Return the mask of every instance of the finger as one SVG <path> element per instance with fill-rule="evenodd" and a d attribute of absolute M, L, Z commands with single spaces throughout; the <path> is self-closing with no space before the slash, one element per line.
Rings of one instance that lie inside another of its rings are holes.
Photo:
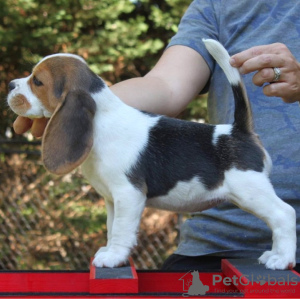
<path fill-rule="evenodd" d="M 263 84 L 273 82 L 274 80 L 275 73 L 273 68 L 266 68 L 262 69 L 255 74 L 252 79 L 253 83 L 258 86 L 262 86 Z M 279 81 L 284 81 L 284 74 L 281 74 Z"/>
<path fill-rule="evenodd" d="M 43 134 L 49 119 L 47 118 L 37 118 L 39 119 L 34 119 L 32 126 L 32 127 L 31 131 L 33 136 L 37 137 L 41 137 Z"/>
<path fill-rule="evenodd" d="M 290 85 L 286 82 L 277 82 L 279 83 L 274 83 L 266 85 L 263 89 L 263 91 L 266 96 L 273 97 L 278 97 L 282 98 L 283 101 L 287 103 L 292 103 L 296 101 L 290 93 Z"/>
<path fill-rule="evenodd" d="M 248 60 L 261 55 L 266 54 L 275 54 L 286 53 L 288 50 L 285 45 L 278 43 L 274 43 L 274 44 L 258 46 L 253 47 L 241 52 L 236 54 L 231 57 L 230 62 L 232 66 L 236 67 L 240 67 Z"/>
<path fill-rule="evenodd" d="M 14 122 L 13 124 L 13 128 L 16 134 L 23 134 L 31 128 L 32 124 L 32 120 L 26 117 L 18 116 Z"/>
<path fill-rule="evenodd" d="M 277 68 L 283 67 L 285 63 L 285 59 L 282 55 L 268 54 L 262 54 L 262 55 L 252 58 L 244 62 L 244 63 L 239 69 L 242 74 L 247 74 L 255 71 L 265 69 L 263 68 L 268 68 L 279 67 Z"/>

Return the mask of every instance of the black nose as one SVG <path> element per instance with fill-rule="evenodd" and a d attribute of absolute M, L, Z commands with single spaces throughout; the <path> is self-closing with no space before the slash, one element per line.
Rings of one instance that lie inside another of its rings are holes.
<path fill-rule="evenodd" d="M 8 84 L 8 88 L 9 92 L 13 90 L 14 88 L 15 90 L 16 84 L 12 81 Z"/>

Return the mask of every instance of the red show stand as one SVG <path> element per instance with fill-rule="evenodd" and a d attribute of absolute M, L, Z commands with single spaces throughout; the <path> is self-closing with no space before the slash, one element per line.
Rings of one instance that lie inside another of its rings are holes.
<path fill-rule="evenodd" d="M 180 298 L 185 297 L 222 298 L 300 298 L 300 274 L 293 270 L 279 271 L 268 270 L 262 265 L 258 264 L 256 260 L 234 259 L 232 260 L 222 260 L 222 271 L 214 272 L 200 272 L 192 270 L 185 272 L 137 271 L 136 271 L 131 260 L 125 267 L 115 268 L 96 268 L 91 265 L 90 270 L 78 272 L 70 271 L 0 271 L 0 298 L 102 298 L 159 298 Z"/>

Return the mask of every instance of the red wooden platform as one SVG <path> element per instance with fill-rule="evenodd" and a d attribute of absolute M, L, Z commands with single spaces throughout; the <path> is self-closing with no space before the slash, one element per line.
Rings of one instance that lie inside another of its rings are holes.
<path fill-rule="evenodd" d="M 101 269 L 91 266 L 90 271 L 0 271 L 0 298 L 99 298 L 103 297 L 126 298 L 180 298 L 195 295 L 205 298 L 236 298 L 240 297 L 249 298 L 300 298 L 300 274 L 294 271 L 274 271 L 265 269 L 263 265 L 259 265 L 255 260 L 222 260 L 222 272 L 196 272 L 192 270 L 184 272 L 136 271 L 132 263 L 124 267 L 111 269 L 107 268 Z"/>

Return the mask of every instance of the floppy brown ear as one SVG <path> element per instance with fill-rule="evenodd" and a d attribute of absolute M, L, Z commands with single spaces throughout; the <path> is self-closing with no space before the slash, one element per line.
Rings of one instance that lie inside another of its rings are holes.
<path fill-rule="evenodd" d="M 84 91 L 73 91 L 68 93 L 64 101 L 57 106 L 46 128 L 43 136 L 42 149 L 42 160 L 47 170 L 55 174 L 60 175 L 68 173 L 81 164 L 87 157 L 93 144 L 93 119 L 96 109 L 96 105 L 90 94 Z"/>

